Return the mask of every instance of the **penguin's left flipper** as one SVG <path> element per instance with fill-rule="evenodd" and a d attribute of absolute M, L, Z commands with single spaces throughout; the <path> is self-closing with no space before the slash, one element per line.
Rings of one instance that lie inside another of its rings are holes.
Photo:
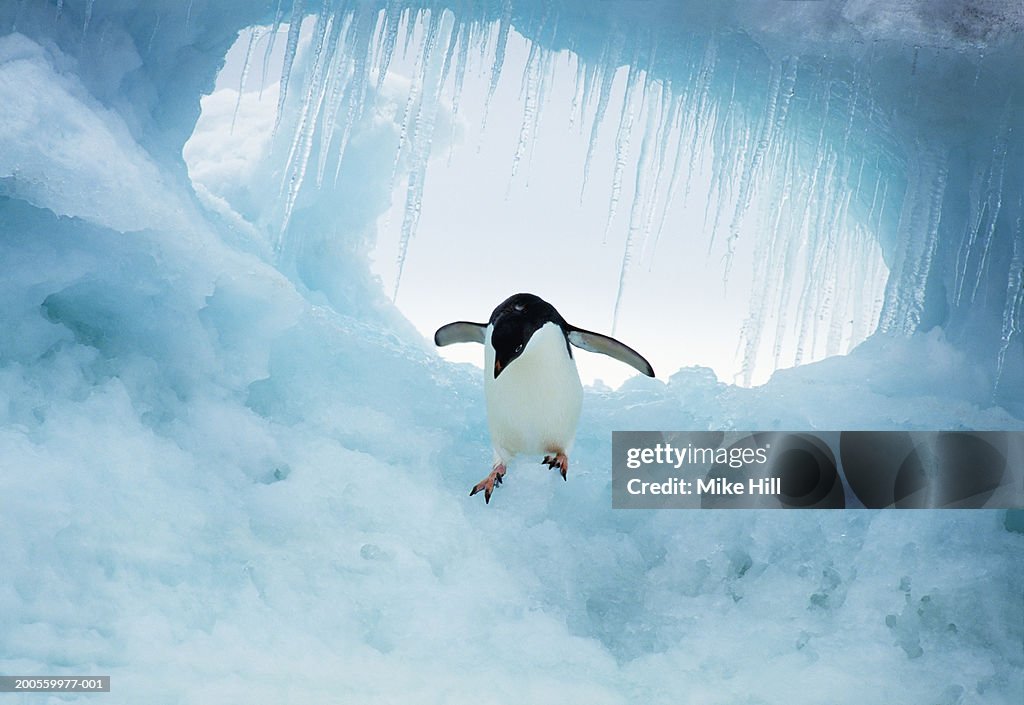
<path fill-rule="evenodd" d="M 593 332 L 575 328 L 569 330 L 567 337 L 570 343 L 584 350 L 609 356 L 631 366 L 649 377 L 655 376 L 652 366 L 646 359 L 634 350 L 616 339 Z"/>
<path fill-rule="evenodd" d="M 482 324 L 463 321 L 458 321 L 443 326 L 434 333 L 434 341 L 436 346 L 441 347 L 456 343 L 471 342 L 483 344 L 485 340 L 485 333 L 487 324 Z"/>

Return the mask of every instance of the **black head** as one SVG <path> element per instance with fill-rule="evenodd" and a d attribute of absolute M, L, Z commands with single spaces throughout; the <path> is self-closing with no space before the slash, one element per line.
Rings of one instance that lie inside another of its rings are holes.
<path fill-rule="evenodd" d="M 520 293 L 510 297 L 497 306 L 492 313 L 488 323 L 493 326 L 491 343 L 495 351 L 494 379 L 496 379 L 508 364 L 522 354 L 533 334 L 547 323 L 553 322 L 560 326 L 565 335 L 568 331 L 568 324 L 551 304 L 532 294 Z M 572 354 L 567 339 L 566 345 L 570 358 Z"/>

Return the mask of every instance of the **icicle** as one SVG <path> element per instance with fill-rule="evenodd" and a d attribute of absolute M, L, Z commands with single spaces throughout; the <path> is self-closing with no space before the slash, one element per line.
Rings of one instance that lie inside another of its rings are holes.
<path fill-rule="evenodd" d="M 472 27 L 476 35 L 477 39 L 476 47 L 478 52 L 478 64 L 483 65 L 486 61 L 493 25 L 491 24 L 473 23 Z"/>
<path fill-rule="evenodd" d="M 881 185 L 881 176 L 876 167 L 874 188 L 871 202 L 865 222 L 870 223 L 875 219 L 875 210 L 878 203 L 878 199 Z"/>
<path fill-rule="evenodd" d="M 56 9 L 55 19 L 59 20 L 62 15 L 63 11 L 64 4 L 64 0 L 57 0 Z"/>
<path fill-rule="evenodd" d="M 691 141 L 689 154 L 690 158 L 685 180 L 682 201 L 686 202 L 689 196 L 693 174 L 697 172 L 697 160 L 702 151 L 699 147 L 703 140 L 707 127 L 711 122 L 710 115 L 714 101 L 711 96 L 711 87 L 718 62 L 718 44 L 717 39 L 713 34 L 705 46 L 705 50 L 695 77 L 694 92 L 696 96 L 695 109 L 691 112 L 692 124 L 689 128 L 691 136 Z"/>
<path fill-rule="evenodd" d="M 608 215 L 602 241 L 602 245 L 606 243 L 617 208 L 621 193 L 621 181 L 628 153 L 634 117 L 633 98 L 639 72 L 639 57 L 635 55 L 628 72 L 625 92 L 619 118 L 619 124 L 615 141 L 615 158 Z"/>
<path fill-rule="evenodd" d="M 848 257 L 840 257 L 841 253 L 848 254 L 845 247 L 848 237 L 839 238 L 840 233 L 846 234 L 842 227 L 851 193 L 840 186 L 846 179 L 841 177 L 832 187 L 835 195 L 833 202 L 833 218 L 827 233 L 824 256 L 824 267 L 809 273 L 810 277 L 817 279 L 825 284 L 815 302 L 816 313 L 812 333 L 812 355 L 817 359 L 818 342 L 824 337 L 825 355 L 833 355 L 838 353 L 842 332 L 842 318 L 846 309 L 840 305 L 840 297 L 843 292 L 844 278 L 839 270 L 839 263 L 844 261 L 849 262 Z M 826 321 L 830 322 L 822 337 L 821 331 Z"/>
<path fill-rule="evenodd" d="M 334 184 L 339 178 L 344 154 L 347 149 L 352 130 L 363 115 L 369 79 L 371 45 L 373 38 L 376 17 L 372 7 L 360 6 L 352 20 L 351 39 L 352 70 L 351 81 L 347 88 L 345 118 L 338 142 L 336 166 L 334 176 Z"/>
<path fill-rule="evenodd" d="M 443 66 L 441 75 L 440 84 L 442 88 L 446 85 L 455 57 L 459 39 L 461 32 L 461 25 L 452 29 L 449 37 L 448 44 L 445 54 Z"/>
<path fill-rule="evenodd" d="M 877 220 L 874 225 L 875 232 L 880 236 L 882 232 L 883 219 L 885 210 L 887 205 L 887 201 L 889 185 L 888 181 L 884 181 L 882 192 L 879 202 L 879 206 Z"/>
<path fill-rule="evenodd" d="M 888 281 L 889 274 L 884 265 L 884 261 L 880 253 L 875 261 L 875 265 L 872 270 L 872 274 L 871 281 L 875 284 L 874 295 L 871 300 L 870 309 L 870 313 L 868 317 L 871 327 L 872 332 L 881 327 L 881 313 L 884 306 L 886 289 Z"/>
<path fill-rule="evenodd" d="M 1024 196 L 1018 199 L 1016 226 L 1012 249 L 1012 257 L 1007 278 L 1007 294 L 1002 317 L 1000 349 L 998 353 L 994 392 L 998 390 L 1001 380 L 1007 352 L 1014 339 L 1021 333 L 1024 314 Z"/>
<path fill-rule="evenodd" d="M 789 238 L 782 237 L 784 219 L 791 211 L 790 205 L 794 188 L 793 179 L 797 151 L 795 141 L 790 141 L 787 146 L 782 177 L 773 181 L 775 191 L 770 202 L 776 205 L 769 222 L 768 236 L 757 239 L 754 256 L 753 290 L 759 293 L 751 298 L 751 308 L 742 330 L 741 338 L 743 342 L 741 374 L 744 386 L 751 386 L 768 314 L 775 307 L 777 317 L 784 323 L 786 312 L 777 302 L 781 299 L 782 278 L 779 273 L 784 272 L 786 248 L 779 245 L 796 240 L 796 232 Z M 781 344 L 781 338 L 776 340 L 776 344 Z M 769 277 L 774 274 L 774 281 Z"/>
<path fill-rule="evenodd" d="M 847 262 L 850 269 L 857 267 L 851 254 L 849 237 L 839 240 L 840 253 L 832 259 L 830 268 L 838 280 L 835 289 L 835 305 L 829 317 L 825 345 L 825 356 L 830 357 L 841 353 L 846 323 L 848 319 L 852 289 L 838 270 L 837 262 Z"/>
<path fill-rule="evenodd" d="M 543 106 L 546 100 L 546 78 L 550 78 L 553 72 L 552 61 L 554 53 L 532 42 L 531 49 L 524 72 L 525 92 L 524 113 L 513 161 L 508 190 L 510 189 L 522 158 L 528 149 L 527 176 L 525 183 L 529 184 L 529 174 L 540 123 Z"/>
<path fill-rule="evenodd" d="M 814 152 L 815 164 L 810 170 L 809 183 L 803 190 L 806 196 L 803 206 L 799 231 L 801 235 L 801 246 L 807 246 L 803 276 L 810 278 L 817 267 L 826 212 L 826 204 L 830 202 L 828 191 L 828 183 L 834 167 L 833 152 L 828 147 L 826 132 L 832 99 L 832 79 L 826 75 L 824 82 L 824 94 L 818 127 L 817 145 Z M 809 293 L 806 280 L 802 289 L 797 309 L 805 313 L 797 325 L 798 337 L 794 359 L 794 364 L 801 364 L 804 354 L 809 322 L 806 317 L 814 312 L 809 304 Z M 776 330 L 775 365 L 779 366 L 783 339 L 785 331 L 784 322 L 781 317 Z M 791 248 L 787 252 L 783 275 L 792 279 L 796 273 L 795 254 Z M 788 307 L 791 287 L 785 287 L 783 294 L 782 308 Z"/>
<path fill-rule="evenodd" d="M 859 196 L 861 195 L 862 191 L 863 177 L 866 164 L 866 160 L 862 158 L 859 161 L 859 165 L 857 179 L 852 191 Z"/>
<path fill-rule="evenodd" d="M 863 227 L 857 226 L 853 240 L 854 251 L 850 258 L 855 269 L 852 273 L 850 290 L 851 296 L 849 307 L 852 322 L 847 350 L 851 349 L 862 341 L 866 335 L 866 325 L 868 321 L 865 315 L 866 299 L 865 293 L 870 285 L 870 271 L 874 254 L 867 242 L 867 235 Z"/>
<path fill-rule="evenodd" d="M 889 183 L 883 180 L 878 203 L 878 215 L 874 222 L 868 219 L 868 227 L 873 236 L 870 240 L 873 254 L 873 263 L 864 286 L 864 298 L 868 313 L 864 317 L 868 324 L 867 329 L 856 342 L 862 341 L 868 334 L 873 333 L 880 323 L 880 316 L 883 305 L 888 275 L 880 249 L 879 242 L 884 238 L 882 226 L 887 203 Z"/>
<path fill-rule="evenodd" d="M 579 126 L 580 134 L 583 135 L 584 125 L 583 115 L 592 100 L 594 83 L 600 67 L 584 63 L 584 70 L 583 87 L 579 112 Z M 582 62 L 581 58 L 577 57 L 578 62 Z"/>
<path fill-rule="evenodd" d="M 839 263 L 850 259 L 840 257 L 848 240 L 846 216 L 852 193 L 846 185 L 850 181 L 849 161 L 843 158 L 842 153 L 837 153 L 835 162 L 843 164 L 842 172 L 837 178 L 834 172 L 830 175 L 827 190 L 831 192 L 832 198 L 828 211 L 831 216 L 826 226 L 823 265 L 809 272 L 810 277 L 824 283 L 815 287 L 818 293 L 813 305 L 817 313 L 814 319 L 812 333 L 812 355 L 816 360 L 819 341 L 824 337 L 827 355 L 836 354 L 842 332 L 841 321 L 833 342 L 833 329 L 844 313 L 839 304 L 845 278 L 840 269 Z M 836 352 L 827 352 L 834 343 Z M 825 321 L 829 321 L 828 329 L 824 329 Z"/>
<path fill-rule="evenodd" d="M 312 148 L 313 140 L 325 96 L 326 66 L 328 59 L 324 52 L 326 37 L 335 35 L 333 15 L 328 14 L 326 3 L 317 20 L 318 24 L 317 40 L 312 57 L 312 65 L 308 75 L 306 89 L 300 112 L 298 124 L 286 161 L 286 179 L 281 188 L 286 192 L 284 210 L 278 245 L 279 251 L 283 243 L 283 236 L 288 226 L 297 199 L 305 177 Z"/>
<path fill-rule="evenodd" d="M 683 159 L 686 153 L 684 146 L 686 134 L 680 127 L 677 131 L 678 137 L 676 143 L 672 172 L 670 177 L 664 204 L 652 247 L 651 257 L 653 258 L 667 219 L 668 214 L 674 202 L 682 168 Z"/>
<path fill-rule="evenodd" d="M 575 57 L 576 67 L 573 96 L 571 102 L 568 127 L 571 129 L 576 125 L 576 120 L 580 118 L 579 112 L 584 88 L 585 79 L 584 62 L 580 56 L 573 54 L 570 55 Z"/>
<path fill-rule="evenodd" d="M 261 81 L 258 97 L 261 100 L 269 68 L 269 63 L 280 27 L 283 17 L 283 10 L 282 6 L 283 0 L 278 0 L 277 6 L 275 12 L 274 20 L 263 59 Z"/>
<path fill-rule="evenodd" d="M 584 170 L 580 193 L 580 201 L 582 202 L 589 176 L 590 167 L 597 143 L 597 135 L 608 105 L 616 71 L 614 67 L 618 60 L 624 40 L 617 34 L 605 55 L 609 58 L 602 65 L 601 69 L 602 73 L 600 92 L 597 105 L 591 127 L 591 131 L 586 158 L 584 164 Z"/>
<path fill-rule="evenodd" d="M 499 25 L 497 41 L 488 90 L 484 105 L 484 113 L 481 128 L 481 132 L 485 130 L 491 101 L 496 90 L 505 58 L 508 35 L 511 27 L 511 20 L 512 4 L 511 0 L 504 0 Z"/>
<path fill-rule="evenodd" d="M 277 115 L 272 133 L 275 136 L 283 118 L 286 99 L 291 73 L 297 50 L 303 16 L 303 6 L 304 0 L 294 0 L 289 29 L 286 49 L 282 69 Z"/>
<path fill-rule="evenodd" d="M 382 24 L 381 55 L 378 70 L 376 87 L 379 92 L 382 87 L 392 60 L 401 26 L 402 13 L 403 13 L 400 0 L 390 0 L 384 12 L 384 20 Z"/>
<path fill-rule="evenodd" d="M 799 157 L 798 141 L 793 140 L 789 145 L 783 165 L 783 172 L 779 182 L 781 192 L 770 232 L 763 282 L 763 286 L 768 288 L 777 321 L 777 326 L 773 343 L 775 365 L 777 369 L 787 323 L 789 294 L 793 287 L 787 281 L 806 233 L 794 223 L 794 216 L 798 211 L 797 201 L 802 195 L 809 199 L 811 195 L 800 190 L 805 186 L 798 171 Z M 768 278 L 768 272 L 772 272 L 772 282 Z"/>
<path fill-rule="evenodd" d="M 91 22 L 93 12 L 94 0 L 86 0 L 84 19 L 82 34 L 83 40 L 86 35 Z"/>
<path fill-rule="evenodd" d="M 717 121 L 712 134 L 713 152 L 711 190 L 706 201 L 703 224 L 707 232 L 713 193 L 717 195 L 714 219 L 709 231 L 707 253 L 710 257 L 717 235 L 722 215 L 725 210 L 726 198 L 732 195 L 731 167 L 737 162 L 727 155 L 732 149 L 746 155 L 746 140 L 738 140 L 733 136 L 736 129 L 736 121 L 740 119 L 735 108 L 736 84 L 740 69 L 739 61 L 737 61 L 724 117 Z"/>
<path fill-rule="evenodd" d="M 528 184 L 536 143 L 540 132 L 541 118 L 548 100 L 548 85 L 555 80 L 554 52 L 544 49 L 542 54 L 538 77 L 537 100 L 537 106 L 533 114 L 533 124 L 530 136 L 530 142 L 527 169 L 527 186 Z"/>
<path fill-rule="evenodd" d="M 255 27 L 250 30 L 250 36 L 242 68 L 235 108 L 234 108 L 230 130 L 230 134 L 232 134 L 235 126 L 246 82 L 249 72 L 252 53 L 255 46 L 262 34 L 258 27 Z"/>
<path fill-rule="evenodd" d="M 441 30 L 440 13 L 435 11 L 432 15 L 423 54 L 423 89 L 413 131 L 410 140 L 412 151 L 404 215 L 401 230 L 397 262 L 398 268 L 392 299 L 397 299 L 399 289 L 410 242 L 417 228 L 422 206 L 423 190 L 441 89 L 441 67 L 434 57 L 438 34 Z M 447 31 L 454 31 L 449 21 Z"/>
<path fill-rule="evenodd" d="M 523 86 L 525 93 L 524 110 L 517 144 L 512 162 L 511 173 L 506 198 L 510 190 L 522 157 L 525 151 L 531 128 L 534 123 L 534 116 L 538 108 L 538 88 L 539 74 L 537 57 L 541 50 L 538 44 L 532 42 L 529 54 L 523 73 Z"/>
<path fill-rule="evenodd" d="M 941 204 L 946 182 L 946 155 L 938 145 L 919 145 L 912 166 L 911 177 L 900 218 L 897 234 L 900 247 L 891 270 L 879 327 L 884 331 L 911 333 L 917 328 L 924 302 L 925 287 L 936 245 L 941 214 Z"/>
<path fill-rule="evenodd" d="M 641 261 L 645 254 L 648 241 L 653 228 L 653 223 L 657 207 L 657 198 L 660 191 L 670 136 L 680 102 L 672 95 L 671 84 L 663 85 L 659 84 L 661 96 L 657 126 L 656 142 L 657 146 L 656 168 L 652 186 L 649 190 L 645 208 L 646 216 L 644 225 L 640 257 Z"/>
<path fill-rule="evenodd" d="M 976 275 L 970 298 L 972 302 L 976 299 L 977 293 L 985 272 L 991 244 L 996 231 L 998 218 L 1002 209 L 1005 172 L 1005 165 L 1008 148 L 1010 102 L 1008 98 L 1004 115 L 1004 122 L 1003 137 L 996 140 L 996 146 L 994 150 L 992 172 L 996 172 L 994 187 L 990 186 L 988 197 L 988 226 L 985 230 L 985 235 L 980 246 L 979 262 L 976 268 Z"/>
<path fill-rule="evenodd" d="M 736 243 L 740 235 L 740 224 L 751 202 L 755 178 L 759 172 L 765 153 L 783 127 L 788 109 L 788 105 L 794 93 L 794 87 L 797 74 L 797 64 L 796 60 L 784 59 L 781 65 L 772 63 L 768 97 L 753 155 L 749 161 L 741 179 L 738 196 L 728 239 L 724 279 L 728 279 Z"/>
<path fill-rule="evenodd" d="M 553 71 L 552 62 L 553 53 L 540 44 L 550 18 L 550 8 L 546 4 L 537 31 L 538 41 L 531 41 L 519 89 L 519 96 L 523 101 L 523 114 L 515 154 L 512 159 L 512 173 L 509 179 L 509 193 L 520 162 L 529 143 L 529 160 L 526 165 L 526 184 L 529 184 L 529 167 L 534 159 L 534 147 L 537 142 L 537 135 L 540 130 L 542 109 L 547 96 L 547 80 Z M 552 32 L 557 28 L 557 18 Z"/>
<path fill-rule="evenodd" d="M 454 84 L 452 98 L 452 112 L 453 116 L 457 115 L 459 111 L 459 106 L 464 83 L 465 73 L 468 67 L 470 42 L 472 32 L 470 27 L 462 24 L 459 29 L 459 43 Z"/>
<path fill-rule="evenodd" d="M 649 164 L 649 148 L 650 136 L 656 132 L 655 123 L 657 112 L 649 109 L 647 117 L 647 122 L 641 146 L 636 173 L 633 202 L 631 210 L 629 228 L 624 248 L 613 314 L 612 333 L 616 331 L 618 318 L 624 293 L 625 285 L 637 234 L 641 229 L 645 219 L 642 210 L 647 178 L 650 171 Z"/>
<path fill-rule="evenodd" d="M 160 24 L 161 19 L 161 15 L 158 14 L 154 23 L 154 26 L 151 33 L 147 43 L 146 52 L 146 56 L 149 56 L 152 50 L 153 43 L 157 35 Z"/>
<path fill-rule="evenodd" d="M 410 9 L 405 13 L 406 18 L 405 33 L 403 44 L 403 52 L 402 54 L 403 60 L 407 58 L 409 49 L 414 35 L 414 30 L 417 24 L 421 23 L 421 19 L 422 8 Z"/>
<path fill-rule="evenodd" d="M 353 14 L 346 14 L 343 20 L 336 15 L 332 27 L 331 35 L 325 52 L 329 65 L 324 74 L 325 86 L 331 86 L 325 98 L 326 107 L 320 125 L 321 136 L 316 181 L 318 187 L 322 186 L 329 157 L 331 153 L 330 149 L 338 124 L 338 114 L 342 106 L 344 92 L 351 84 L 350 80 L 354 72 L 354 59 L 350 51 L 337 52 L 338 43 L 346 44 L 353 27 Z M 339 167 L 343 154 L 343 147 L 335 151 Z"/>
<path fill-rule="evenodd" d="M 319 79 L 323 72 L 323 58 L 324 32 L 321 28 L 325 21 L 330 23 L 329 19 L 325 19 L 326 6 L 317 17 L 317 25 L 313 33 L 316 37 L 316 42 L 312 57 L 311 67 L 305 78 L 305 96 L 301 103 L 297 129 L 294 135 L 285 163 L 289 169 L 294 168 L 296 155 L 311 136 L 316 124 L 317 117 L 316 112 L 311 110 L 314 106 L 314 94 L 318 87 Z M 292 200 L 289 196 L 285 211 L 286 223 L 290 214 Z M 295 195 L 301 183 L 296 184 L 292 178 L 293 189 L 289 188 L 289 195 L 294 189 Z"/>
<path fill-rule="evenodd" d="M 371 58 L 370 65 L 378 69 L 378 79 L 381 75 L 379 69 L 384 59 L 384 46 L 388 22 L 389 10 L 396 0 L 389 0 L 389 3 L 382 8 L 377 14 L 374 24 L 374 38 L 371 44 L 374 48 Z"/>
<path fill-rule="evenodd" d="M 323 0 L 323 5 L 316 18 L 312 34 L 314 38 L 311 60 L 312 70 L 304 75 L 306 99 L 303 103 L 308 103 L 312 92 L 316 89 L 319 80 L 325 73 L 324 51 L 328 41 L 328 37 L 332 32 L 334 24 L 334 18 L 329 10 L 330 0 Z"/>
<path fill-rule="evenodd" d="M 797 258 L 801 250 L 812 243 L 813 223 L 817 218 L 814 210 L 823 199 L 818 190 L 819 175 L 823 167 L 825 152 L 823 148 L 822 134 L 819 134 L 819 141 L 816 151 L 816 163 L 806 178 L 801 180 L 799 187 L 792 188 L 792 192 L 802 196 L 802 202 L 789 211 L 799 213 L 800 222 L 792 236 L 786 238 L 787 242 L 782 268 L 778 280 L 783 281 L 773 347 L 773 364 L 776 369 L 781 366 L 784 341 L 793 286 L 787 286 L 783 282 L 794 280 L 797 275 Z M 828 114 L 826 109 L 823 116 Z"/>
<path fill-rule="evenodd" d="M 550 14 L 550 9 L 545 3 L 542 14 L 535 31 L 535 39 L 529 41 L 530 50 L 526 64 L 521 78 L 519 97 L 522 101 L 527 91 L 529 80 L 530 70 L 534 65 L 534 63 L 542 53 L 542 39 Z M 539 85 L 539 76 L 537 82 Z"/>
<path fill-rule="evenodd" d="M 657 50 L 657 44 L 651 32 L 647 32 L 646 36 L 646 40 L 642 45 L 649 48 L 642 70 L 643 74 L 643 80 L 641 94 L 641 102 L 638 112 L 642 113 L 645 109 L 648 92 L 652 78 L 652 73 L 656 58 Z M 640 54 L 638 45 L 635 54 L 636 61 L 639 65 L 639 58 Z"/>
<path fill-rule="evenodd" d="M 413 77 L 407 99 L 399 134 L 399 139 L 393 163 L 391 178 L 392 192 L 397 178 L 398 170 L 403 154 L 407 148 L 410 132 L 410 127 L 415 117 L 415 109 L 420 99 L 421 86 L 426 65 L 426 44 L 428 36 L 424 33 L 416 64 L 413 71 Z"/>
<path fill-rule="evenodd" d="M 409 142 L 414 152 L 414 162 L 418 153 L 422 153 L 423 141 L 423 134 L 426 133 L 428 142 L 433 128 L 433 116 L 430 111 L 436 111 L 436 105 L 440 91 L 439 87 L 431 92 L 427 90 L 430 86 L 431 72 L 434 68 L 432 64 L 440 28 L 441 11 L 432 11 L 430 17 L 421 52 L 422 61 L 419 67 L 418 75 L 421 86 L 420 96 L 412 124 L 412 129 L 409 135 Z M 426 154 L 423 154 L 423 165 L 425 169 Z M 433 76 L 434 80 L 439 80 L 439 76 Z M 429 154 L 429 143 L 426 148 Z"/>
<path fill-rule="evenodd" d="M 859 88 L 860 80 L 860 74 L 855 69 L 847 100 L 849 105 L 848 114 L 848 118 L 845 126 L 843 140 L 840 152 L 845 155 L 851 134 L 856 115 L 857 104 L 860 92 Z"/>
<path fill-rule="evenodd" d="M 185 26 L 185 30 L 187 34 L 190 27 L 191 17 L 194 0 L 189 0 L 186 11 Z M 89 0 L 91 6 L 92 0 Z"/>
<path fill-rule="evenodd" d="M 914 308 L 910 320 L 915 329 L 920 321 L 920 315 L 924 306 L 927 280 L 931 270 L 931 266 L 939 238 L 939 231 L 948 170 L 946 163 L 946 154 L 939 156 L 939 164 L 930 195 L 929 215 L 923 251 L 911 271 L 913 278 L 913 302 Z"/>
<path fill-rule="evenodd" d="M 463 91 L 464 79 L 468 64 L 468 56 L 472 32 L 471 25 L 459 24 L 459 43 L 456 61 L 454 86 L 452 94 L 451 109 L 452 118 L 451 123 L 451 134 L 449 140 L 448 164 L 450 164 L 453 156 L 461 96 Z"/>
<path fill-rule="evenodd" d="M 992 170 L 991 165 L 985 173 L 975 172 L 967 196 L 968 213 L 966 218 L 965 231 L 961 239 L 955 262 L 954 283 L 952 300 L 954 307 L 959 306 L 968 273 L 969 264 L 977 237 L 982 227 L 988 203 L 987 195 L 991 188 Z"/>
<path fill-rule="evenodd" d="M 523 70 L 520 80 L 520 89 L 518 98 L 521 102 L 526 94 L 531 72 L 540 50 L 540 45 L 536 42 L 530 41 L 528 57 Z"/>
<path fill-rule="evenodd" d="M 810 341 L 810 353 L 813 357 L 818 313 L 814 295 L 815 290 L 823 284 L 828 289 L 833 283 L 819 281 L 820 273 L 825 269 L 823 265 L 830 251 L 835 249 L 832 241 L 834 237 L 833 229 L 827 226 L 826 221 L 828 215 L 835 212 L 838 190 L 832 187 L 837 158 L 834 151 L 825 147 L 826 154 L 824 173 L 815 175 L 813 181 L 818 187 L 815 203 L 816 208 L 814 222 L 809 231 L 807 255 L 803 270 L 804 281 L 797 307 L 802 314 L 799 326 L 794 365 L 801 365 L 808 350 L 808 337 Z M 827 118 L 827 112 L 823 118 L 823 123 Z"/>
<path fill-rule="evenodd" d="M 862 226 L 857 226 L 854 231 L 852 260 L 856 263 L 855 269 L 850 276 L 850 285 L 851 295 L 849 307 L 849 316 L 851 320 L 850 335 L 842 352 L 848 352 L 865 340 L 874 330 L 877 320 L 874 316 L 872 304 L 880 294 L 884 293 L 884 263 L 877 240 Z"/>

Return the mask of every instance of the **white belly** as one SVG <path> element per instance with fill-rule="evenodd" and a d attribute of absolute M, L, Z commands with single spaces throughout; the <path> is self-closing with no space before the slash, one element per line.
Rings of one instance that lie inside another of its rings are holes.
<path fill-rule="evenodd" d="M 575 362 L 569 355 L 564 335 L 556 324 L 549 323 L 533 334 L 523 353 L 504 368 L 498 378 L 494 379 L 494 350 L 491 344 L 491 327 L 487 329 L 485 343 L 485 393 L 489 426 L 495 453 L 506 463 L 516 454 L 531 454 L 568 453 L 573 442 L 582 404 L 582 388 Z"/>

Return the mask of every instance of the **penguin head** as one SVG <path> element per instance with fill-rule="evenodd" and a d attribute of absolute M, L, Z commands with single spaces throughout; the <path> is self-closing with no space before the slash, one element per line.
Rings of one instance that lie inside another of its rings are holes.
<path fill-rule="evenodd" d="M 491 344 L 495 351 L 494 378 L 496 379 L 506 367 L 523 353 L 533 334 L 547 323 L 554 322 L 561 328 L 564 335 L 568 325 L 552 305 L 535 295 L 526 293 L 520 293 L 510 297 L 497 306 L 492 313 L 488 323 L 491 327 Z M 566 340 L 566 348 L 571 358 L 571 351 Z"/>

